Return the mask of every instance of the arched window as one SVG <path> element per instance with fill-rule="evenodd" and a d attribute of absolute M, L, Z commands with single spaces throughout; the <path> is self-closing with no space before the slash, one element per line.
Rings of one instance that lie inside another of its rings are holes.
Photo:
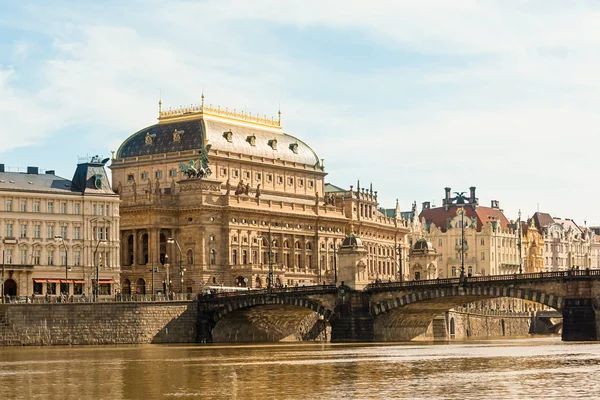
<path fill-rule="evenodd" d="M 289 243 L 286 239 L 286 241 L 284 241 L 283 246 L 285 248 L 289 248 L 290 246 L 289 247 Z"/>
<path fill-rule="evenodd" d="M 312 244 L 311 242 L 307 242 L 306 247 L 307 250 L 312 250 Z"/>
<path fill-rule="evenodd" d="M 297 249 L 301 249 L 302 248 L 300 240 L 299 242 L 298 240 L 295 244 L 295 248 Z"/>
<path fill-rule="evenodd" d="M 128 295 L 131 294 L 131 283 L 129 279 L 125 279 L 122 284 L 122 294 Z"/>
<path fill-rule="evenodd" d="M 146 294 L 146 283 L 144 279 L 143 278 L 139 278 L 136 283 L 136 294 Z"/>
<path fill-rule="evenodd" d="M 215 249 L 211 249 L 210 252 L 210 265 L 216 265 L 216 251 Z"/>
<path fill-rule="evenodd" d="M 187 264 L 190 265 L 194 264 L 193 250 L 192 249 L 188 249 L 186 254 L 187 258 Z"/>

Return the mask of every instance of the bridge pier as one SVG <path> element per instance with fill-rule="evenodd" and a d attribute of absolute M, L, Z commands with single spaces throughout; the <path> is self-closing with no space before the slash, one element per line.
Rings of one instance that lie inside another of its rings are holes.
<path fill-rule="evenodd" d="M 360 292 L 341 289 L 338 295 L 337 303 L 335 309 L 335 317 L 331 322 L 332 329 L 331 334 L 331 342 L 374 342 L 374 318 L 370 311 L 368 296 Z"/>
<path fill-rule="evenodd" d="M 562 341 L 596 341 L 600 338 L 598 332 L 599 328 L 598 324 L 600 321 L 600 313 L 597 309 L 595 299 L 591 298 L 566 298 L 564 303 L 563 314 L 563 318 Z"/>

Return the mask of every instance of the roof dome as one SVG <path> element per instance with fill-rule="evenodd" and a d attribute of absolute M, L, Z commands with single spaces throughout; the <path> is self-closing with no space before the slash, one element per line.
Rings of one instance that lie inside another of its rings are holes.
<path fill-rule="evenodd" d="M 362 241 L 362 240 L 353 233 L 351 233 L 345 237 L 342 243 L 342 247 L 358 247 L 363 246 Z"/>
<path fill-rule="evenodd" d="M 431 251 L 431 252 L 435 251 L 435 250 L 431 242 L 429 242 L 425 239 L 424 238 L 417 240 L 416 243 L 415 243 L 412 250 L 416 252 L 424 252 Z"/>
<path fill-rule="evenodd" d="M 317 154 L 307 145 L 297 138 L 282 132 L 279 122 L 245 114 L 202 106 L 197 108 L 184 109 L 160 113 L 159 123 L 145 128 L 135 133 L 123 142 L 116 154 L 116 158 L 125 158 L 190 150 L 200 150 L 206 143 L 210 143 L 212 150 L 235 153 L 321 167 Z"/>

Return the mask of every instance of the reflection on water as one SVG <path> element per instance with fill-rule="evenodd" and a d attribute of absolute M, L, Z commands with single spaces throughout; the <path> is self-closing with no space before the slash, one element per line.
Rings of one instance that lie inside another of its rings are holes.
<path fill-rule="evenodd" d="M 526 339 L 526 340 L 470 342 L 451 344 L 308 344 L 228 346 L 157 346 L 0 348 L 0 398 L 93 399 L 221 398 L 257 399 L 274 398 L 296 399 L 399 398 L 536 398 L 595 397 L 600 391 L 600 345 L 563 343 L 558 339 Z"/>

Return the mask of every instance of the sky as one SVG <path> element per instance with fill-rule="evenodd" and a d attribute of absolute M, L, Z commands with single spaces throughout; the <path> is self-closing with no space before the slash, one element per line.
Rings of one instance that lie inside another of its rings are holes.
<path fill-rule="evenodd" d="M 343 187 L 374 184 L 382 207 L 393 208 L 398 198 L 402 209 L 409 210 L 413 202 L 431 201 L 439 207 L 446 185 L 459 192 L 476 185 L 481 206 L 497 199 L 509 219 L 516 219 L 519 209 L 526 218 L 538 210 L 583 224 L 600 226 L 600 186 L 596 182 L 600 119 L 600 3 L 595 1 L 461 1 L 243 0 L 12 1 L 0 0 L 0 162 L 12 168 L 34 165 L 70 178 L 80 157 L 98 155 L 109 157 L 129 135 L 156 122 L 159 97 L 166 108 L 199 103 L 203 91 L 207 103 L 273 116 L 281 109 L 283 130 L 307 142 L 325 162 L 327 181 Z"/>

